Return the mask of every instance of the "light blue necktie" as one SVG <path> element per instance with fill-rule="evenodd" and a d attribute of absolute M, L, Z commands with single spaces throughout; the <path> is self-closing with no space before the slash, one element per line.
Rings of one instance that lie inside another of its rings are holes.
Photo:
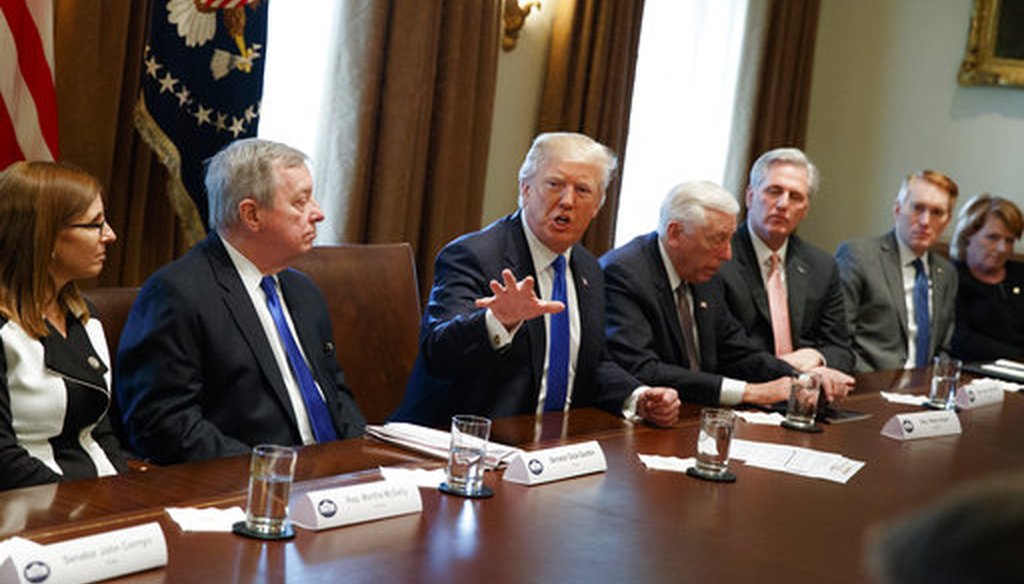
<path fill-rule="evenodd" d="M 551 264 L 555 271 L 553 282 L 551 300 L 562 302 L 566 308 L 559 313 L 550 315 L 549 357 L 547 379 L 547 386 L 544 411 L 563 411 L 567 392 L 569 357 L 570 332 L 569 327 L 569 311 L 565 272 L 565 256 L 559 255 Z"/>
<path fill-rule="evenodd" d="M 267 305 L 287 354 L 288 362 L 298 384 L 311 424 L 314 436 L 317 442 L 324 442 L 337 439 L 337 435 L 328 410 L 316 386 L 310 370 L 300 351 L 284 316 L 277 293 L 274 278 L 266 275 L 259 284 L 266 295 Z"/>
<path fill-rule="evenodd" d="M 925 367 L 929 365 L 930 340 L 929 295 L 929 282 L 921 259 L 917 258 L 912 263 L 916 273 L 913 292 L 914 316 L 917 329 L 915 363 L 916 367 Z"/>

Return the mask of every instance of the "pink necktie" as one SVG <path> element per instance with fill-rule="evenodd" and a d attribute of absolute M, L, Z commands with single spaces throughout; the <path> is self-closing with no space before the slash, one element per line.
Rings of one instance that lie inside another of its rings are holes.
<path fill-rule="evenodd" d="M 776 355 L 779 356 L 793 352 L 786 290 L 782 278 L 778 255 L 774 253 L 770 257 L 771 263 L 767 285 L 767 289 L 774 341 Z"/>

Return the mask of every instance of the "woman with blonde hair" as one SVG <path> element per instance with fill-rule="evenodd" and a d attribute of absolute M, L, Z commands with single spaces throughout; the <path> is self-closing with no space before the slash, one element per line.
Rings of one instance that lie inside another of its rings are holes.
<path fill-rule="evenodd" d="M 60 164 L 45 162 L 16 162 L 0 173 L 0 394 L 0 489 L 113 474 L 126 469 L 122 452 L 105 416 L 110 402 L 110 356 L 100 322 L 90 316 L 90 311 L 75 281 L 98 276 L 104 263 L 106 246 L 117 238 L 105 219 L 100 183 L 85 172 Z"/>
<path fill-rule="evenodd" d="M 1016 205 L 1005 199 L 983 193 L 969 201 L 960 213 L 952 244 L 951 254 L 957 265 L 959 276 L 955 329 L 952 347 L 953 354 L 967 361 L 988 361 L 1000 358 L 1024 359 L 1024 263 L 1009 261 L 1016 241 L 1020 239 L 1024 225 L 1021 212 Z"/>

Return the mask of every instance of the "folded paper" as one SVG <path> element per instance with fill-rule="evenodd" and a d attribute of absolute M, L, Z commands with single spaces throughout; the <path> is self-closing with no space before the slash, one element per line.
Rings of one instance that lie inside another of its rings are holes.
<path fill-rule="evenodd" d="M 308 530 L 321 530 L 423 511 L 419 488 L 414 484 L 403 481 L 386 480 L 309 492 L 299 497 L 292 508 L 291 519 L 293 523 Z"/>
<path fill-rule="evenodd" d="M 167 565 L 167 548 L 163 532 L 158 523 L 153 522 L 137 526 L 37 547 L 17 546 L 0 567 L 0 582 L 24 584 L 82 584 L 95 582 Z"/>
<path fill-rule="evenodd" d="M 502 478 L 506 481 L 529 485 L 534 485 L 592 473 L 605 472 L 607 465 L 603 452 L 596 440 L 583 443 L 517 454 L 510 462 Z"/>
<path fill-rule="evenodd" d="M 881 434 L 887 437 L 902 441 L 941 436 L 960 434 L 962 430 L 959 420 L 955 412 L 947 410 L 933 412 L 929 411 L 895 415 L 886 422 L 882 429 Z"/>

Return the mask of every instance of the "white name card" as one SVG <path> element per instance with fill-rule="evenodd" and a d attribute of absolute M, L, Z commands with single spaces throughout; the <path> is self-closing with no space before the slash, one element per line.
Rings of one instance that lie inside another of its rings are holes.
<path fill-rule="evenodd" d="M 387 480 L 375 482 L 315 491 L 307 493 L 298 499 L 291 512 L 291 518 L 293 523 L 309 530 L 321 530 L 423 511 L 419 488 L 410 482 Z"/>
<path fill-rule="evenodd" d="M 0 567 L 0 581 L 22 584 L 86 584 L 167 565 L 167 550 L 164 535 L 158 523 L 154 522 L 139 526 L 32 548 L 20 547 L 14 551 Z"/>
<path fill-rule="evenodd" d="M 955 396 L 957 406 L 963 409 L 968 409 L 1001 403 L 1004 401 L 1004 391 L 1001 382 L 995 380 L 989 381 L 979 381 L 977 380 L 958 388 Z"/>
<path fill-rule="evenodd" d="M 503 476 L 503 480 L 529 485 L 534 485 L 592 473 L 604 472 L 607 468 L 606 459 L 600 446 L 595 440 L 589 442 L 517 454 L 511 461 Z"/>
<path fill-rule="evenodd" d="M 895 415 L 887 421 L 881 431 L 882 435 L 898 440 L 909 440 L 949 435 L 960 434 L 962 430 L 959 420 L 955 412 L 947 410 L 930 412 L 931 411 Z"/>

